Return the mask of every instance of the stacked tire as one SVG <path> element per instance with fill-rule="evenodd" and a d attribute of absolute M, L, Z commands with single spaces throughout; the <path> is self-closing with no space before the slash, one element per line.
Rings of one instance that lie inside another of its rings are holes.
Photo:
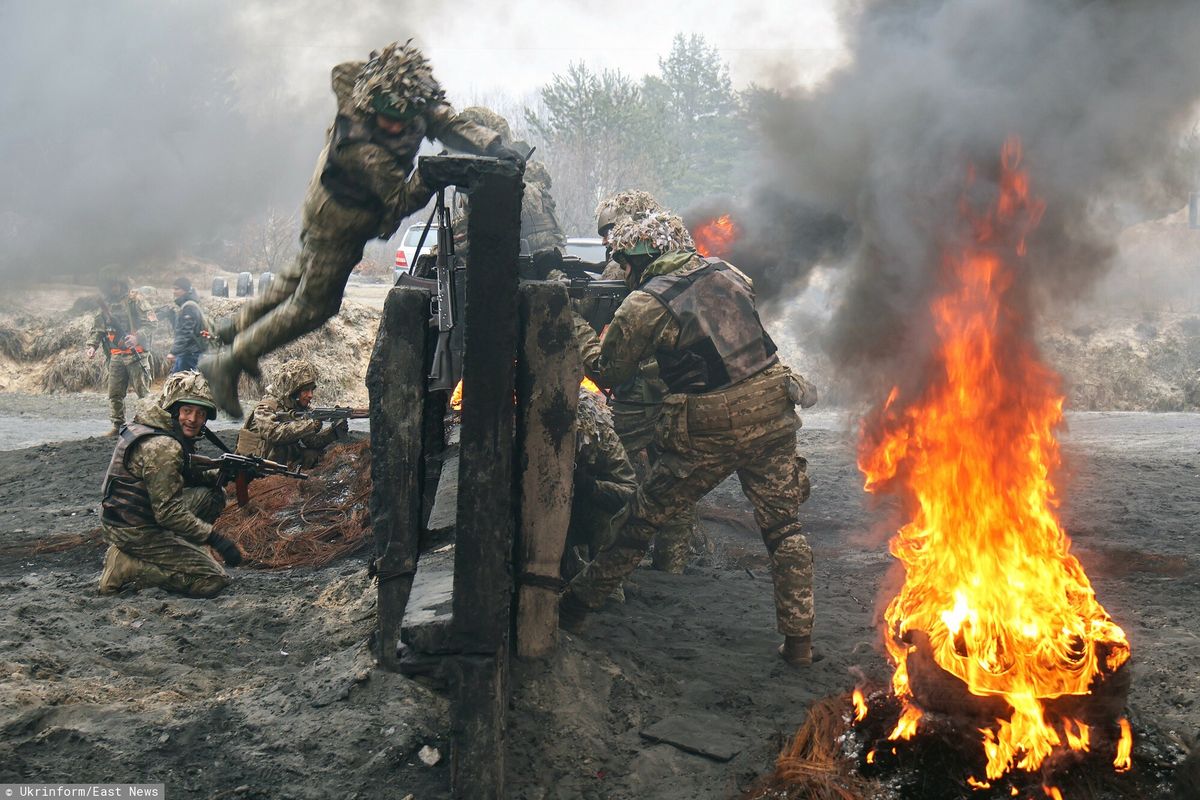
<path fill-rule="evenodd" d="M 236 286 L 236 297 L 244 297 L 253 296 L 254 292 L 254 285 L 252 276 L 250 272 L 242 272 L 238 274 Z"/>
<path fill-rule="evenodd" d="M 213 279 L 211 290 L 211 297 L 229 297 L 229 289 L 227 281 L 223 278 L 217 277 Z"/>

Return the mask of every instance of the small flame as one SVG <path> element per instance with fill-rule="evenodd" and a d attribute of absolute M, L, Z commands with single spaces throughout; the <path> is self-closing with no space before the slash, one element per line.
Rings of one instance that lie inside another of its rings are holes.
<path fill-rule="evenodd" d="M 1122 718 L 1119 723 L 1120 727 L 1120 738 L 1118 744 L 1116 757 L 1114 761 L 1114 766 L 1118 772 L 1123 772 L 1128 771 L 1131 767 L 1132 733 L 1130 724 L 1126 718 Z"/>
<path fill-rule="evenodd" d="M 1074 750 L 1086 751 L 1090 750 L 1090 737 L 1089 726 L 1077 720 L 1068 719 L 1064 725 L 1064 729 L 1067 739 L 1069 747 Z M 1076 729 L 1074 734 L 1071 729 L 1073 723 Z"/>
<path fill-rule="evenodd" d="M 873 749 L 866 754 L 866 764 L 873 764 L 875 759 L 875 752 L 877 752 Z"/>
<path fill-rule="evenodd" d="M 866 703 L 862 692 L 859 688 L 855 688 L 852 695 L 852 700 L 855 711 L 854 722 L 862 722 L 867 716 L 868 712 L 868 707 Z"/>
<path fill-rule="evenodd" d="M 911 738 L 917 733 L 918 722 L 924 714 L 914 705 L 907 705 L 904 710 L 897 723 L 895 728 L 888 737 L 891 740 L 903 739 L 906 740 Z"/>
<path fill-rule="evenodd" d="M 725 214 L 698 225 L 692 232 L 697 252 L 702 256 L 723 258 L 728 255 L 740 232 L 729 214 Z"/>
<path fill-rule="evenodd" d="M 602 393 L 598 385 L 588 378 L 584 377 L 580 385 L 581 389 L 590 393 L 598 395 Z"/>
<path fill-rule="evenodd" d="M 985 781 L 979 781 L 973 777 L 969 776 L 968 775 L 967 782 L 972 788 L 979 789 L 986 789 L 991 788 L 991 784 Z"/>
<path fill-rule="evenodd" d="M 463 383 L 461 379 L 460 379 L 452 393 L 449 404 L 451 409 L 455 411 L 462 411 L 462 401 Z"/>
<path fill-rule="evenodd" d="M 1046 795 L 1053 800 L 1064 800 L 1061 791 L 1056 787 L 1052 787 L 1043 786 L 1043 789 Z"/>

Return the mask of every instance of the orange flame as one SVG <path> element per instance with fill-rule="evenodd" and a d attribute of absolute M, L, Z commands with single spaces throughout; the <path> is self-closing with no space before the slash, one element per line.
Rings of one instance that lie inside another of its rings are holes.
<path fill-rule="evenodd" d="M 462 411 L 462 401 L 463 383 L 460 379 L 452 393 L 449 403 L 450 407 L 453 411 Z M 596 394 L 602 394 L 599 386 L 589 379 L 584 376 L 580 385 L 583 390 Z"/>
<path fill-rule="evenodd" d="M 854 721 L 859 722 L 863 721 L 867 716 L 868 712 L 868 707 L 866 703 L 862 691 L 858 688 L 854 688 L 852 695 L 852 702 L 855 710 Z"/>
<path fill-rule="evenodd" d="M 867 491 L 899 495 L 908 520 L 891 541 L 889 550 L 905 567 L 905 584 L 886 610 L 888 651 L 895 666 L 893 689 L 906 706 L 892 739 L 916 728 L 906 660 L 912 648 L 909 632 L 927 634 L 935 662 L 963 681 L 974 695 L 1004 697 L 1013 713 L 982 732 L 989 781 L 1013 768 L 1034 771 L 1057 745 L 1087 748 L 1086 728 L 1077 722 L 1046 721 L 1044 701 L 1064 695 L 1087 695 L 1094 677 L 1117 668 L 1130 657 L 1125 635 L 1100 604 L 1056 517 L 1057 495 L 1050 476 L 1060 463 L 1056 432 L 1061 423 L 1063 399 L 1057 375 L 1040 360 L 1027 323 L 1013 299 L 1017 288 L 1013 262 L 1025 253 L 1025 237 L 1038 223 L 1045 206 L 1029 194 L 1029 178 L 1020 168 L 1020 143 L 1012 138 L 1002 151 L 999 199 L 982 215 L 961 202 L 970 241 L 945 247 L 939 294 L 929 307 L 937 340 L 927 371 L 927 387 L 907 395 L 897 386 L 863 426 L 858 459 Z"/>
<path fill-rule="evenodd" d="M 697 252 L 702 256 L 723 258 L 728 255 L 740 232 L 729 214 L 725 214 L 698 225 L 691 233 L 696 245 Z"/>
<path fill-rule="evenodd" d="M 1131 768 L 1132 733 L 1130 724 L 1126 718 L 1122 718 L 1119 723 L 1120 727 L 1120 738 L 1118 744 L 1117 753 L 1114 763 L 1115 769 L 1119 772 L 1125 772 Z"/>

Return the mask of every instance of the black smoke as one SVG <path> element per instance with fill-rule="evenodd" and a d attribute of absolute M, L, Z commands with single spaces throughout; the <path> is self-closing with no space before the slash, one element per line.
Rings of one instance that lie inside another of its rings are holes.
<path fill-rule="evenodd" d="M 1020 137 L 1035 193 L 1046 201 L 1046 213 L 1032 239 L 1019 277 L 1032 314 L 1067 303 L 1085 293 L 1109 267 L 1120 228 L 1139 219 L 1153 218 L 1184 205 L 1194 168 L 1181 145 L 1196 116 L 1200 87 L 1200 16 L 1191 2 L 1092 0 L 892 0 L 848 5 L 844 23 L 849 36 L 850 62 L 811 91 L 794 93 L 764 107 L 760 120 L 766 141 L 760 168 L 761 184 L 775 187 L 775 198 L 754 208 L 786 232 L 813 218 L 838 217 L 850 224 L 844 295 L 826 339 L 826 350 L 838 367 L 859 364 L 873 372 L 920 349 L 924 333 L 920 328 L 943 247 L 959 225 L 958 205 L 969 164 L 979 170 L 969 201 L 983 206 L 995 193 L 994 179 L 1002 145 L 1009 136 Z M 837 258 L 837 248 L 809 247 L 817 259 Z M 794 267 L 801 278 L 809 266 L 801 262 Z"/>

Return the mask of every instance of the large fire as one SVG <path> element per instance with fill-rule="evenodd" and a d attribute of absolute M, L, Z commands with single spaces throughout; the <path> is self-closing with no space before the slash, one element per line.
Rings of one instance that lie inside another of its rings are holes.
<path fill-rule="evenodd" d="M 887 608 L 885 640 L 895 666 L 893 690 L 906 706 L 892 739 L 909 738 L 917 732 L 922 714 L 914 694 L 907 662 L 919 633 L 927 636 L 935 664 L 963 681 L 974 696 L 1004 698 L 1012 713 L 981 731 L 989 781 L 1014 768 L 1034 771 L 1055 748 L 1089 749 L 1088 725 L 1047 711 L 1047 701 L 1066 695 L 1087 695 L 1095 679 L 1117 669 L 1131 654 L 1124 634 L 1100 604 L 1056 516 L 1057 496 L 1051 477 L 1061 460 L 1056 435 L 1063 417 L 1059 377 L 1039 358 L 1029 325 L 1013 298 L 1016 262 L 1025 256 L 1025 237 L 1037 224 L 1045 206 L 1031 194 L 1017 139 L 1003 148 L 999 197 L 984 213 L 960 204 L 970 237 L 944 249 L 939 294 L 929 306 L 936 338 L 924 388 L 905 394 L 898 386 L 864 424 L 858 459 L 868 492 L 898 495 L 907 521 L 890 542 L 890 551 L 905 568 L 905 584 Z M 1128 725 L 1122 720 L 1118 768 L 1128 764 Z"/>
<path fill-rule="evenodd" d="M 703 256 L 710 257 L 724 258 L 728 256 L 733 244 L 737 239 L 739 231 L 729 214 L 725 214 L 697 225 L 691 232 L 698 253 Z"/>

